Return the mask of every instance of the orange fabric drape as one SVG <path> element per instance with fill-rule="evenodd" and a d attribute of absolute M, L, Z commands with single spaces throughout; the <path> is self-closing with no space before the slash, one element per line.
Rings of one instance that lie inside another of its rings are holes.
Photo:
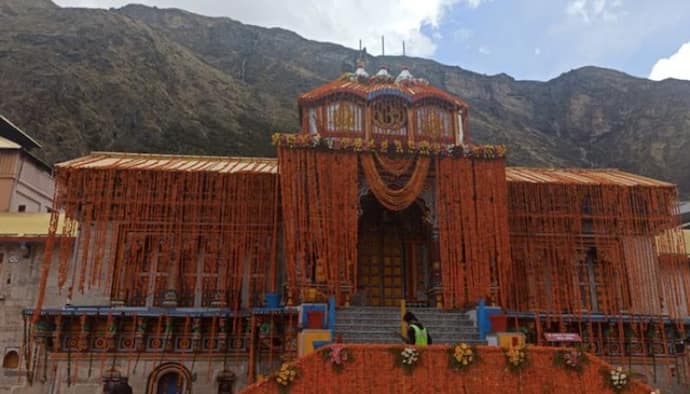
<path fill-rule="evenodd" d="M 376 163 L 371 153 L 360 153 L 362 167 L 366 181 L 372 192 L 380 203 L 388 209 L 395 211 L 399 211 L 404 209 L 414 202 L 424 188 L 424 184 L 427 178 L 431 161 L 429 157 L 417 156 L 415 168 L 409 180 L 406 185 L 399 189 L 392 189 L 387 185 L 376 167 Z"/>
<path fill-rule="evenodd" d="M 463 307 L 482 298 L 490 297 L 500 303 L 507 299 L 510 287 L 511 270 L 508 234 L 507 201 L 507 193 L 505 185 L 505 165 L 503 160 L 474 160 L 463 158 L 446 158 L 436 159 L 436 201 L 439 236 L 439 245 L 445 306 L 450 308 Z"/>
<path fill-rule="evenodd" d="M 287 281 L 290 293 L 302 289 L 307 285 L 316 281 L 318 276 L 324 277 L 330 294 L 340 295 L 342 284 L 355 286 L 357 255 L 357 227 L 358 213 L 357 156 L 353 153 L 343 153 L 321 152 L 309 149 L 292 149 L 281 147 L 278 150 L 281 181 L 282 210 L 284 218 L 285 250 Z"/>

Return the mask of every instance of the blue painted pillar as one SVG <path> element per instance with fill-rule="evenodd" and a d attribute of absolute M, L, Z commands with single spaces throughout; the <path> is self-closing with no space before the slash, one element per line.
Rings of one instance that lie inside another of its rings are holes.
<path fill-rule="evenodd" d="M 486 307 L 484 299 L 480 299 L 477 306 L 476 311 L 477 319 L 477 323 L 479 331 L 479 335 L 481 340 L 486 340 L 486 336 L 490 328 L 488 317 L 486 313 Z"/>

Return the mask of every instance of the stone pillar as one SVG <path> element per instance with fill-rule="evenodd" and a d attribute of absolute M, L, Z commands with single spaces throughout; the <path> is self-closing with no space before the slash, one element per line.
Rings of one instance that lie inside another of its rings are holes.
<path fill-rule="evenodd" d="M 173 253 L 170 253 L 168 261 L 169 261 L 168 273 L 167 282 L 167 288 L 162 305 L 163 307 L 172 308 L 176 308 L 178 303 L 177 298 L 177 280 L 179 276 L 179 266 L 178 262 Z"/>
<path fill-rule="evenodd" d="M 444 307 L 442 274 L 440 258 L 439 231 L 436 227 L 432 233 L 431 254 L 431 285 L 430 294 L 433 302 L 437 308 L 441 309 Z"/>

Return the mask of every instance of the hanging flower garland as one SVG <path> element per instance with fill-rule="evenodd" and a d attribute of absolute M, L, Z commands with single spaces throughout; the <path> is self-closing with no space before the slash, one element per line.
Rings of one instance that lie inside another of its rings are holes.
<path fill-rule="evenodd" d="M 528 360 L 526 346 L 522 345 L 523 346 L 510 347 L 505 350 L 505 355 L 507 363 L 507 368 L 512 372 L 520 372 L 523 368 L 527 366 Z"/>
<path fill-rule="evenodd" d="M 402 351 L 398 348 L 391 348 L 390 350 L 394 357 L 394 366 L 403 369 L 406 374 L 412 374 L 416 366 L 418 366 L 420 362 L 420 357 L 422 352 L 417 349 L 413 347 L 405 347 Z"/>
<path fill-rule="evenodd" d="M 617 367 L 610 370 L 602 369 L 602 376 L 603 376 L 605 385 L 613 390 L 614 392 L 619 393 L 626 389 L 630 383 L 629 374 L 624 371 L 622 367 Z"/>
<path fill-rule="evenodd" d="M 588 361 L 586 354 L 580 349 L 573 348 L 573 349 L 560 350 L 555 354 L 554 361 L 555 364 L 567 370 L 573 370 L 579 373 L 583 371 L 585 365 Z"/>
<path fill-rule="evenodd" d="M 407 143 L 399 140 L 377 142 L 373 140 L 366 140 L 362 138 L 334 137 L 322 137 L 317 134 L 288 134 L 276 133 L 272 135 L 273 146 L 280 147 L 357 152 L 374 152 L 390 154 L 476 158 L 477 159 L 500 159 L 505 157 L 507 152 L 505 145 L 463 145 L 443 144 L 425 141 Z"/>
<path fill-rule="evenodd" d="M 299 370 L 297 367 L 290 365 L 286 363 L 283 363 L 279 371 L 275 375 L 274 379 L 278 385 L 279 389 L 281 393 L 288 393 L 291 385 L 299 376 Z"/>
<path fill-rule="evenodd" d="M 450 368 L 455 371 L 464 371 L 468 369 L 473 365 L 475 361 L 479 360 L 479 354 L 474 346 L 470 346 L 464 343 L 460 343 L 460 344 L 450 347 L 448 351 L 450 363 Z"/>
<path fill-rule="evenodd" d="M 325 349 L 322 353 L 322 355 L 325 361 L 331 364 L 331 366 L 335 372 L 339 373 L 343 370 L 346 363 L 354 362 L 354 358 L 351 351 L 342 345 L 335 345 Z"/>

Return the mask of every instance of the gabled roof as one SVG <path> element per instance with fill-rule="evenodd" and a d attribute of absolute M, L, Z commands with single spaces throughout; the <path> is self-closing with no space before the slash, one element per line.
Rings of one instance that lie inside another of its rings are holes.
<path fill-rule="evenodd" d="M 20 150 L 22 147 L 18 144 L 10 140 L 0 136 L 0 149 L 16 150 Z"/>
<path fill-rule="evenodd" d="M 676 187 L 673 184 L 642 176 L 629 173 L 615 169 L 590 169 L 568 168 L 564 169 L 542 168 L 512 167 L 506 167 L 506 177 L 507 181 L 517 183 L 521 182 L 528 183 L 574 184 L 589 185 L 615 185 L 631 187 L 637 186 L 658 187 Z"/>
<path fill-rule="evenodd" d="M 0 137 L 2 137 L 18 144 L 25 149 L 29 150 L 42 147 L 39 143 L 5 117 L 2 115 L 0 115 Z"/>
<path fill-rule="evenodd" d="M 56 168 L 87 169 L 107 169 L 172 171 L 236 173 L 278 174 L 277 159 L 273 158 L 206 156 L 127 153 L 111 152 L 94 152 L 89 155 L 65 162 L 57 164 Z"/>
<path fill-rule="evenodd" d="M 363 99 L 369 101 L 381 95 L 396 95 L 401 97 L 412 103 L 416 102 L 423 99 L 435 97 L 442 99 L 458 107 L 467 108 L 466 103 L 460 99 L 443 90 L 424 83 L 378 83 L 374 82 L 368 83 L 358 82 L 360 81 L 341 78 L 320 86 L 301 95 L 298 100 L 300 105 L 307 104 L 321 99 L 337 93 L 345 93 L 354 95 Z"/>

